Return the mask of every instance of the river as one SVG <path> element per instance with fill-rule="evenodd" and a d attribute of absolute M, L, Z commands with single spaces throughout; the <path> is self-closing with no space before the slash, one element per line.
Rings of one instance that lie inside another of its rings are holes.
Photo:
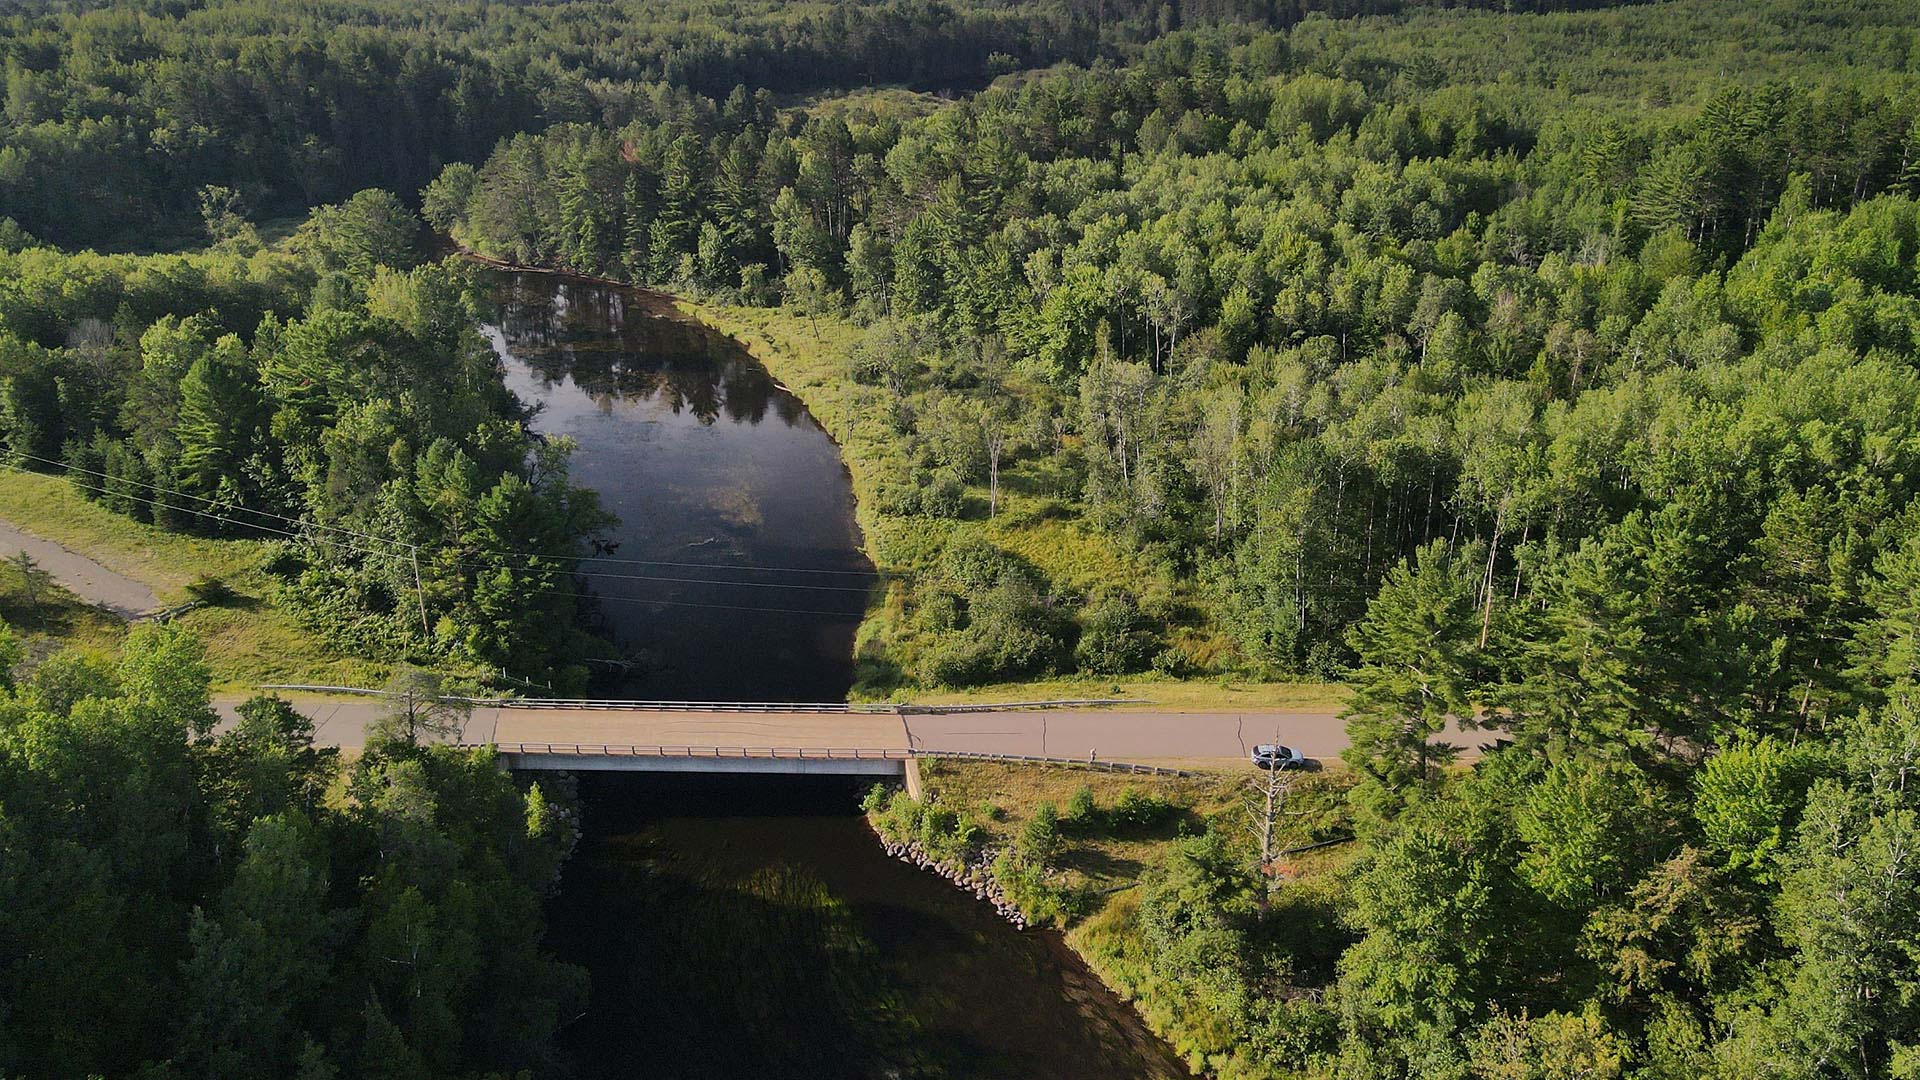
<path fill-rule="evenodd" d="M 505 362 L 507 387 L 539 410 L 533 425 L 542 434 L 574 438 L 573 477 L 620 519 L 612 552 L 585 564 L 609 631 L 638 664 L 606 696 L 687 700 L 841 701 L 852 681 L 852 643 L 873 579 L 854 521 L 851 483 L 833 442 L 800 403 L 739 345 L 679 313 L 656 295 L 543 274 L 500 275 L 496 318 L 482 329 Z"/>
<path fill-rule="evenodd" d="M 578 778 L 585 835 L 549 911 L 554 950 L 592 975 L 590 1009 L 563 1032 L 563 1051 L 582 1080 L 638 1076 L 702 1080 L 914 1077 L 935 1080 L 1096 1080 L 1187 1075 L 1177 1058 L 1049 932 L 1019 933 L 966 893 L 886 856 L 857 812 L 862 786 L 850 779 L 599 773 Z M 505 365 L 508 387 L 536 409 L 535 429 L 577 441 L 572 474 L 621 519 L 609 557 L 589 563 L 588 589 L 601 598 L 606 630 L 640 662 L 608 696 L 701 700 L 841 701 L 852 679 L 851 645 L 872 573 L 860 550 L 849 479 L 827 432 L 740 347 L 648 294 L 549 274 L 493 274 L 496 312 L 483 329 Z"/>

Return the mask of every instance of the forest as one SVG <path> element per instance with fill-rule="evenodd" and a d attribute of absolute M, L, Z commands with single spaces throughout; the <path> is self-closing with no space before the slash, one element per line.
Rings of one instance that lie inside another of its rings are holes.
<path fill-rule="evenodd" d="M 1641 65 L 1646 82 L 1569 61 L 1547 85 L 1520 91 L 1511 73 L 1564 48 L 1565 26 L 1502 23 L 1503 74 L 1448 76 L 1449 39 L 1308 24 L 1283 37 L 1236 29 L 1166 35 L 1124 66 L 1039 72 L 913 115 L 879 100 L 765 119 L 687 94 L 621 126 L 562 126 L 505 141 L 483 164 L 450 166 L 423 194 L 428 220 L 481 252 L 865 325 L 843 371 L 869 392 L 859 421 L 897 451 L 879 513 L 909 523 L 881 535 L 880 555 L 907 572 L 863 654 L 924 685 L 1079 671 L 1269 672 L 1342 678 L 1351 687 L 1348 820 L 1362 844 L 1333 887 L 1280 885 L 1249 872 L 1237 830 L 1194 838 L 1148 876 L 1133 932 L 1143 983 L 1177 1045 L 1220 1076 L 1489 1077 L 1873 1077 L 1913 1075 L 1920 906 L 1911 775 L 1920 747 L 1911 693 L 1920 506 L 1914 505 L 1920 145 L 1908 27 L 1879 67 L 1850 71 L 1788 54 L 1707 77 L 1670 68 L 1668 45 L 1712 5 L 1559 17 L 1594 37 L 1631 25 L 1654 40 L 1607 58 Z M 1150 575 L 1093 591 L 1002 543 L 1001 502 L 1018 492 L 1108 540 Z M 1468 770 L 1433 740 L 1448 717 L 1477 717 L 1509 745 Z M 1822 24 L 1832 58 L 1872 36 L 1862 22 Z"/>
<path fill-rule="evenodd" d="M 1403 69 L 1330 76 L 1277 37 L 1228 33 L 1161 38 L 1132 67 L 1035 75 L 917 117 L 878 102 L 767 123 L 739 103 L 664 94 L 653 115 L 620 128 L 565 126 L 508 140 L 481 166 L 451 165 L 423 194 L 428 220 L 486 254 L 848 318 L 867 326 L 844 362 L 848 377 L 869 389 L 856 425 L 897 451 L 874 510 L 909 523 L 881 533 L 881 555 L 912 584 L 870 643 L 883 661 L 871 678 L 966 684 L 1064 670 L 1336 674 L 1354 659 L 1344 636 L 1394 564 L 1436 538 L 1483 544 L 1482 639 L 1579 545 L 1646 517 L 1686 513 L 1723 548 L 1698 552 L 1707 565 L 1741 567 L 1698 604 L 1712 610 L 1734 595 L 1798 621 L 1796 595 L 1761 604 L 1747 591 L 1780 587 L 1764 562 L 1740 557 L 1783 522 L 1789 502 L 1884 490 L 1884 499 L 1848 498 L 1858 542 L 1831 533 L 1842 519 L 1810 508 L 1820 550 L 1840 542 L 1869 562 L 1897 528 L 1910 463 L 1866 448 L 1909 446 L 1913 196 L 1920 192 L 1920 138 L 1912 90 L 1773 81 L 1712 87 L 1698 104 L 1646 113 L 1599 91 L 1531 111 L 1494 83 L 1422 88 Z M 1038 495 L 1021 513 L 1075 517 L 1145 570 L 1146 581 L 1059 581 L 1021 556 L 976 543 L 1005 486 Z M 1766 679 L 1788 688 L 1828 678 L 1834 665 L 1790 648 Z M 1727 478 L 1744 480 L 1704 504 L 1682 490 Z M 1819 451 L 1802 444 L 1814 419 L 1824 424 Z M 1760 641 L 1800 631 L 1755 625 Z M 1831 705 L 1811 690 L 1796 709 Z"/>
<path fill-rule="evenodd" d="M 721 97 L 736 87 L 766 104 L 778 96 L 896 82 L 947 91 L 973 90 L 998 73 L 1116 55 L 1168 29 L 1191 23 L 1291 24 L 1312 13 L 1356 14 L 1455 4 L 1437 0 L 1057 0 L 1031 4 L 935 0 L 784 3 L 762 0 L 719 7 L 683 0 L 665 5 L 637 0 L 548 0 L 514 4 L 455 0 L 335 0 L 294 6 L 266 0 L 223 0 L 194 4 L 116 0 L 14 0 L 0 9 L 0 61 L 6 92 L 0 115 L 0 205 L 27 232 L 59 245 L 168 250 L 196 240 L 195 193 L 208 184 L 235 189 L 263 214 L 294 215 L 369 187 L 413 194 L 449 162 L 478 162 L 502 137 L 566 122 L 625 123 L 655 84 Z M 1618 0 L 1526 0 L 1528 9 L 1594 8 Z"/>
<path fill-rule="evenodd" d="M 0 626 L 0 850 L 6 855 L 0 885 L 0 1069 L 13 1076 L 332 1077 L 500 1076 L 553 1066 L 549 1036 L 585 995 L 585 975 L 540 953 L 541 904 L 574 840 L 569 813 L 537 786 L 522 789 L 485 754 L 421 745 L 419 727 L 394 717 L 350 764 L 312 743 L 313 724 L 278 697 L 254 697 L 218 736 L 199 642 L 177 630 L 136 628 L 117 657 L 68 652 L 46 658 L 19 680 L 4 674 L 22 659 L 16 637 Z"/>
<path fill-rule="evenodd" d="M 371 190 L 315 211 L 278 252 L 261 251 L 250 226 L 210 207 L 211 228 L 233 231 L 209 251 L 184 255 L 99 255 L 38 248 L 0 255 L 0 430 L 11 468 L 64 472 L 78 490 L 108 508 L 165 529 L 270 540 L 281 546 L 268 568 L 281 581 L 285 603 L 335 648 L 362 654 L 460 661 L 475 671 L 585 680 L 580 658 L 606 649 L 575 628 L 579 600 L 570 571 L 585 540 L 605 519 L 592 494 L 568 483 L 566 442 L 537 443 L 526 429 L 523 406 L 501 384 L 498 359 L 475 331 L 471 298 L 457 265 L 414 266 L 419 218 L 389 194 Z"/>
<path fill-rule="evenodd" d="M 0 175 L 0 443 L 11 467 L 62 473 L 109 507 L 169 528 L 283 538 L 276 573 L 318 626 L 350 648 L 583 680 L 571 560 L 512 554 L 580 552 L 603 517 L 567 479 L 565 444 L 537 444 L 477 338 L 459 264 L 420 265 L 422 224 L 485 257 L 646 283 L 718 307 L 769 308 L 847 347 L 830 361 L 857 402 L 847 446 L 878 461 L 871 544 L 888 582 L 859 641 L 864 685 L 881 693 L 1053 675 L 1330 679 L 1348 685 L 1351 857 L 1329 881 L 1283 882 L 1250 869 L 1243 837 L 1222 827 L 1187 838 L 1145 876 L 1127 940 L 1163 1035 L 1218 1077 L 1858 1079 L 1920 1077 L 1920 270 L 1920 11 L 1895 0 L 1513 5 L 1339 4 L 744 5 L 721 26 L 614 3 L 408 5 L 29 5 L 0 25 L 7 80 Z M 423 1076 L 538 1066 L 539 1029 L 497 1046 L 401 1005 L 391 971 L 369 964 L 429 844 L 512 886 L 460 895 L 520 905 L 542 878 L 504 855 L 538 834 L 530 862 L 557 858 L 545 810 L 469 759 L 397 746 L 351 767 L 352 808 L 316 797 L 295 721 L 260 704 L 274 731 L 203 739 L 205 700 L 150 675 L 189 646 L 143 635 L 113 671 L 76 659 L 38 663 L 0 701 L 7 999 L 32 1008 L 0 1018 L 0 1072 L 122 1074 L 175 1053 L 156 1002 L 204 1002 L 206 1032 L 228 1031 L 214 1002 L 273 1000 L 213 980 L 276 978 L 350 1013 L 257 1021 L 272 1037 L 189 1072 L 359 1074 L 376 1040 L 404 1041 Z M 339 913 L 324 971 L 240 959 L 279 940 L 248 883 L 276 873 L 275 900 Z M 32 913 L 73 894 L 112 953 L 61 937 L 58 960 L 18 945 Z M 103 1017 L 117 972 L 144 988 L 121 1037 L 62 1043 L 41 1007 Z M 484 803 L 474 836 L 388 835 L 437 818 L 406 799 Z M 549 1018 L 568 977 L 500 982 L 501 1003 Z M 526 954 L 448 971 L 440 995 L 487 993 Z M 1470 763 L 1438 738 L 1450 717 L 1498 732 L 1502 748 Z M 169 820 L 170 848 L 113 830 Z M 63 972 L 60 994 L 18 996 Z"/>

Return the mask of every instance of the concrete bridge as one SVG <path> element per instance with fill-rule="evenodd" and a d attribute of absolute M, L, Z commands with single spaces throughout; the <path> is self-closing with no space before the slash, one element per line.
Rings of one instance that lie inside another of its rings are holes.
<path fill-rule="evenodd" d="M 903 725 L 893 714 L 829 706 L 786 706 L 665 702 L 651 703 L 556 702 L 478 706 L 461 738 L 470 745 L 493 745 L 513 769 L 558 770 L 793 773 L 900 776 L 914 755 Z"/>
<path fill-rule="evenodd" d="M 574 700 L 475 702 L 458 741 L 467 745 L 495 745 L 514 768 L 543 769 L 899 774 L 911 758 L 933 756 L 1068 761 L 1118 768 L 1215 768 L 1243 763 L 1252 744 L 1279 741 L 1322 760 L 1336 758 L 1348 744 L 1344 722 L 1332 711 L 1273 710 L 1238 712 L 1176 711 L 1098 703 L 1012 703 L 988 706 L 920 707 Z M 364 744 L 365 729 L 389 708 L 376 694 L 317 696 L 312 688 L 268 687 L 286 696 L 315 721 L 317 743 L 352 749 Z M 1473 753 L 1492 734 L 1449 730 L 1445 737 Z M 229 715 L 238 697 L 215 703 Z"/>

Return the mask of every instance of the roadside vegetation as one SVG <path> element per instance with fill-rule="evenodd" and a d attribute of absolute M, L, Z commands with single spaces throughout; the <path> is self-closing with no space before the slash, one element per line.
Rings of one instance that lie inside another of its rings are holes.
<path fill-rule="evenodd" d="M 1147 674 L 1112 678 L 1076 676 L 1012 683 L 992 683 L 966 688 L 937 688 L 896 695 L 923 704 L 1080 700 L 1100 699 L 1116 702 L 1112 709 L 1197 710 L 1218 711 L 1293 710 L 1336 713 L 1342 712 L 1350 694 L 1342 684 L 1303 682 L 1244 682 L 1225 677 L 1210 679 L 1177 679 Z"/>
<path fill-rule="evenodd" d="M 46 570 L 31 560 L 15 557 L 0 561 L 0 623 L 10 627 L 21 658 L 37 660 L 68 646 L 91 653 L 114 648 L 125 634 L 125 624 L 116 616 L 82 600 L 53 582 Z"/>
<path fill-rule="evenodd" d="M 180 606 L 204 598 L 208 603 L 180 613 L 174 621 L 206 642 L 206 659 L 215 687 L 224 692 L 248 691 L 262 683 L 378 686 L 384 683 L 392 665 L 383 659 L 351 655 L 331 647 L 280 601 L 274 578 L 263 569 L 273 547 L 262 541 L 214 538 L 175 533 L 115 513 L 88 499 L 61 478 L 0 470 L 0 515 L 25 531 L 80 552 L 109 569 L 150 585 L 165 606 Z M 126 630 L 118 618 L 57 589 L 32 603 L 18 590 L 0 618 L 47 643 L 94 647 L 116 643 Z"/>

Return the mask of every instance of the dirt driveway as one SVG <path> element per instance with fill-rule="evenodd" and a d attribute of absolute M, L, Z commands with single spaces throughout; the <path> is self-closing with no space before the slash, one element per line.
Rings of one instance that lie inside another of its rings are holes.
<path fill-rule="evenodd" d="M 24 550 L 60 585 L 87 601 L 128 619 L 158 609 L 161 601 L 146 584 L 110 570 L 89 558 L 55 543 L 30 535 L 0 518 L 0 557 L 10 558 Z"/>

